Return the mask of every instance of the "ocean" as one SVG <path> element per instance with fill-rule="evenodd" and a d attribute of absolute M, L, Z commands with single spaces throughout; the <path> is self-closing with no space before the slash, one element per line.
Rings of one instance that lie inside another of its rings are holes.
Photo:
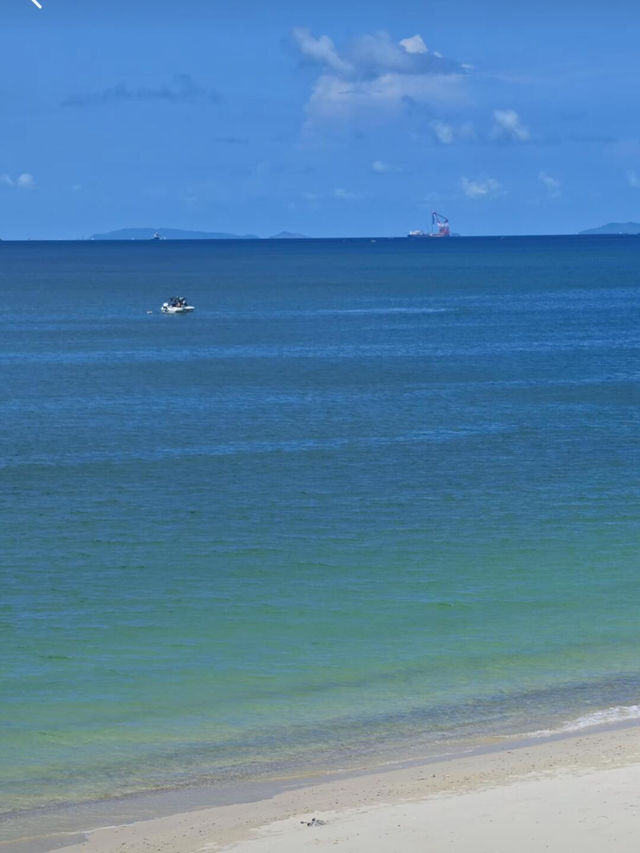
<path fill-rule="evenodd" d="M 497 238 L 0 244 L 0 275 L 4 304 L 0 317 L 0 438 L 2 713 L 1 807 L 15 831 L 15 819 L 132 794 L 280 779 L 430 755 L 533 732 L 556 731 L 640 716 L 639 410 L 640 240 L 632 237 Z M 162 316 L 159 305 L 172 295 L 186 295 L 197 310 L 189 317 Z"/>

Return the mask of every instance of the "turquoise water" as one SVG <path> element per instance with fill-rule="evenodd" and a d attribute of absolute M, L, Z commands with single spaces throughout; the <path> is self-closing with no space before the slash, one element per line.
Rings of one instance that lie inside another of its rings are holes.
<path fill-rule="evenodd" d="M 345 766 L 386 751 L 431 750 L 460 739 L 532 731 L 617 706 L 634 706 L 640 698 L 639 448 L 640 240 L 587 238 L 76 244 L 0 244 L 0 278 L 6 309 L 0 314 L 2 575 L 3 737 L 0 777 L 4 811 L 161 788 L 297 773 L 308 767 Z M 164 317 L 158 306 L 173 293 L 187 295 L 197 311 L 190 317 Z"/>

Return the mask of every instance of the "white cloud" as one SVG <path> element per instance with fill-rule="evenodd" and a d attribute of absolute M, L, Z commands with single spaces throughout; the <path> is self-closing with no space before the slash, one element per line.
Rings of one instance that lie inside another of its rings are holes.
<path fill-rule="evenodd" d="M 434 135 L 438 142 L 445 144 L 450 144 L 454 141 L 455 133 L 454 127 L 440 120 L 433 120 L 431 123 L 431 127 Z"/>
<path fill-rule="evenodd" d="M 315 38 L 308 28 L 296 27 L 292 33 L 294 39 L 302 55 L 318 64 L 325 65 L 340 74 L 349 73 L 354 69 L 340 58 L 330 37 L 325 35 Z"/>
<path fill-rule="evenodd" d="M 17 187 L 24 189 L 31 189 L 35 188 L 35 180 L 32 174 L 28 173 L 21 173 L 17 179 L 16 182 Z"/>
<path fill-rule="evenodd" d="M 385 120 L 398 115 L 411 103 L 430 104 L 448 104 L 463 99 L 463 83 L 467 74 L 461 64 L 429 51 L 420 35 L 415 35 L 397 42 L 393 41 L 387 33 L 364 34 L 353 41 L 341 54 L 330 37 L 325 35 L 315 38 L 307 28 L 298 28 L 293 31 L 293 38 L 302 56 L 320 66 L 322 70 L 315 82 L 307 107 L 308 123 L 337 119 L 351 118 L 356 115 Z"/>
<path fill-rule="evenodd" d="M 0 175 L 0 184 L 20 189 L 34 189 L 36 185 L 33 175 L 29 173 L 21 173 L 18 177 L 14 179 L 7 174 Z"/>
<path fill-rule="evenodd" d="M 408 102 L 449 104 L 459 98 L 459 77 L 455 75 L 404 75 L 389 73 L 371 79 L 348 81 L 334 75 L 323 75 L 318 78 L 307 106 L 309 120 L 349 118 L 355 115 L 366 115 L 379 121 L 394 117 L 404 111 Z"/>
<path fill-rule="evenodd" d="M 494 110 L 493 115 L 494 123 L 492 133 L 492 137 L 496 139 L 508 139 L 514 141 L 524 142 L 530 139 L 531 135 L 529 129 L 522 123 L 518 114 L 515 110 L 507 109 L 509 110 Z"/>
<path fill-rule="evenodd" d="M 490 178 L 471 180 L 463 176 L 460 181 L 461 186 L 464 193 L 469 199 L 490 198 L 495 198 L 504 194 L 504 190 L 501 184 L 497 180 Z"/>
<path fill-rule="evenodd" d="M 471 122 L 467 122 L 458 126 L 452 125 L 440 120 L 434 119 L 430 124 L 433 135 L 438 142 L 445 145 L 448 145 L 458 141 L 472 140 L 476 135 L 474 127 Z"/>
<path fill-rule="evenodd" d="M 428 49 L 420 35 L 416 34 L 414 36 L 400 40 L 399 44 L 404 48 L 407 53 L 417 53 L 424 54 L 428 52 Z M 442 55 L 436 52 L 436 56 L 441 57 Z"/>
<path fill-rule="evenodd" d="M 539 181 L 544 185 L 550 198 L 556 198 L 560 196 L 561 182 L 557 179 L 541 170 L 538 176 Z"/>
<path fill-rule="evenodd" d="M 397 173 L 403 171 L 398 167 L 380 160 L 376 160 L 371 164 L 372 171 L 379 174 Z"/>

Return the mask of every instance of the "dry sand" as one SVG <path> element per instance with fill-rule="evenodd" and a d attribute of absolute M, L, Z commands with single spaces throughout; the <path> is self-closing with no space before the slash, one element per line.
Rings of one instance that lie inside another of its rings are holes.
<path fill-rule="evenodd" d="M 87 833 L 85 841 L 64 847 L 66 853 L 214 853 L 295 853 L 328 851 L 386 853 L 416 853 L 450 851 L 485 853 L 531 853 L 540 851 L 637 853 L 640 849 L 640 726 L 633 726 L 526 744 L 383 772 L 375 772 L 289 791 L 259 802 L 204 809 L 123 826 L 103 828 Z"/>

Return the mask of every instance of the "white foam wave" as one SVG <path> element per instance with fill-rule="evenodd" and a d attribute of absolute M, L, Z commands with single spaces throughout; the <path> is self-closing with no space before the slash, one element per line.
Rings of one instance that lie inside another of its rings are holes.
<path fill-rule="evenodd" d="M 604 725 L 610 725 L 633 720 L 640 719 L 640 705 L 632 705 L 630 706 L 615 706 L 583 715 L 571 721 L 567 721 L 557 728 L 539 730 L 529 733 L 529 737 L 547 737 L 552 735 L 570 733 Z"/>

